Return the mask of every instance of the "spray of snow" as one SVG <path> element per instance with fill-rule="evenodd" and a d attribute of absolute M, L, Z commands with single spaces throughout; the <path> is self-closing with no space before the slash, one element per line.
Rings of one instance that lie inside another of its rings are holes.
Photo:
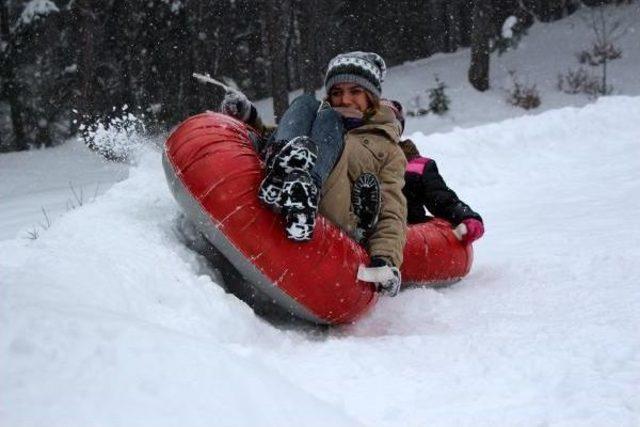
<path fill-rule="evenodd" d="M 182 0 L 163 0 L 161 1 L 169 6 L 172 13 L 178 13 L 183 7 L 184 9 L 184 5 Z"/>
<path fill-rule="evenodd" d="M 515 16 L 509 16 L 504 22 L 501 31 L 502 38 L 509 39 L 513 37 L 513 27 L 517 24 L 518 20 Z"/>
<path fill-rule="evenodd" d="M 146 126 L 144 122 L 144 115 L 139 117 L 128 111 L 126 104 L 121 115 L 106 120 L 88 124 L 83 124 L 80 126 L 81 136 L 86 144 L 109 160 L 115 160 L 130 163 L 136 163 L 139 154 L 142 147 L 149 145 L 153 145 L 151 140 L 148 135 Z"/>
<path fill-rule="evenodd" d="M 52 13 L 59 12 L 58 7 L 52 1 L 48 0 L 30 0 L 26 5 L 20 16 L 18 20 L 18 25 L 28 25 L 37 20 L 43 18 Z"/>

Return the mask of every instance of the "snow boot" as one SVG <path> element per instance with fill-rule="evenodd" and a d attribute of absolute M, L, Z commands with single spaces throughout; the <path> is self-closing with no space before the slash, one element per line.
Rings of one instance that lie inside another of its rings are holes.
<path fill-rule="evenodd" d="M 379 182 L 375 175 L 367 172 L 360 175 L 354 183 L 351 196 L 352 209 L 355 214 L 359 218 L 355 234 L 357 241 L 361 242 L 365 240 L 376 226 L 381 207 L 381 192 Z"/>
<path fill-rule="evenodd" d="M 282 201 L 282 211 L 285 221 L 285 229 L 288 239 L 296 241 L 303 242 L 311 240 L 313 234 L 318 206 L 319 191 L 308 172 L 304 170 L 295 170 L 287 175 L 283 183 L 281 199 Z"/>
<path fill-rule="evenodd" d="M 267 174 L 260 186 L 258 197 L 263 203 L 278 213 L 282 208 L 282 191 L 285 178 L 294 171 L 305 171 L 309 172 L 314 167 L 317 157 L 317 149 L 315 144 L 308 136 L 299 136 L 286 143 L 278 142 L 271 143 L 271 150 L 267 149 L 265 159 Z M 275 151 L 280 147 L 279 151 Z"/>

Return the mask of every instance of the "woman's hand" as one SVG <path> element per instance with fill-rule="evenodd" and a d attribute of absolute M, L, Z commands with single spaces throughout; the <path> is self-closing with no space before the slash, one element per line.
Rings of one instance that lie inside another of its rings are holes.
<path fill-rule="evenodd" d="M 369 265 L 369 268 L 388 268 L 391 272 L 392 277 L 380 282 L 375 283 L 377 291 L 392 297 L 396 296 L 399 292 L 401 284 L 400 270 L 392 265 L 391 261 L 383 257 L 373 256 Z"/>
<path fill-rule="evenodd" d="M 248 122 L 252 114 L 252 110 L 256 111 L 253 105 L 243 93 L 239 91 L 228 91 L 225 96 L 220 106 L 220 109 L 222 113 L 241 120 L 246 123 Z"/>

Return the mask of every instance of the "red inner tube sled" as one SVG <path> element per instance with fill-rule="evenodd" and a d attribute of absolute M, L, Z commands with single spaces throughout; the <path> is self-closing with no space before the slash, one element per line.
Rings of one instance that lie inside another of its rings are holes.
<path fill-rule="evenodd" d="M 369 263 L 367 251 L 327 219 L 319 214 L 312 241 L 297 244 L 286 238 L 282 221 L 279 215 L 260 204 L 257 194 L 263 175 L 263 167 L 250 139 L 250 129 L 240 121 L 222 114 L 208 112 L 191 117 L 177 127 L 166 142 L 163 158 L 164 169 L 171 191 L 181 207 L 196 227 L 233 265 L 254 288 L 294 315 L 318 324 L 336 324 L 353 322 L 375 304 L 378 297 L 372 284 L 360 281 L 356 278 L 359 265 Z M 448 222 L 436 219 L 426 223 L 410 226 L 401 272 L 404 286 L 450 283 L 468 274 L 472 261 L 472 248 L 458 242 Z"/>

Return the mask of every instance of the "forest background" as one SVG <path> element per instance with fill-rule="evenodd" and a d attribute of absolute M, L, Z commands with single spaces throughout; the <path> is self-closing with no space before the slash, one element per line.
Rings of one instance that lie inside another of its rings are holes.
<path fill-rule="evenodd" d="M 63 141 L 87 124 L 122 114 L 123 110 L 135 111 L 150 129 L 165 130 L 194 113 L 217 107 L 225 92 L 214 86 L 204 86 L 192 77 L 193 72 L 206 73 L 244 91 L 250 99 L 272 97 L 276 118 L 287 108 L 289 92 L 298 89 L 311 94 L 320 88 L 327 61 L 338 53 L 352 50 L 375 51 L 384 56 L 388 66 L 470 46 L 469 81 L 480 91 L 488 89 L 490 51 L 499 46 L 504 22 L 512 15 L 518 19 L 512 31 L 521 33 L 537 20 L 547 22 L 569 16 L 582 4 L 591 7 L 613 2 L 605 0 L 576 1 L 572 0 L 324 0 L 158 0 L 138 1 L 116 0 L 2 0 L 0 11 L 0 152 L 52 146 Z"/>

